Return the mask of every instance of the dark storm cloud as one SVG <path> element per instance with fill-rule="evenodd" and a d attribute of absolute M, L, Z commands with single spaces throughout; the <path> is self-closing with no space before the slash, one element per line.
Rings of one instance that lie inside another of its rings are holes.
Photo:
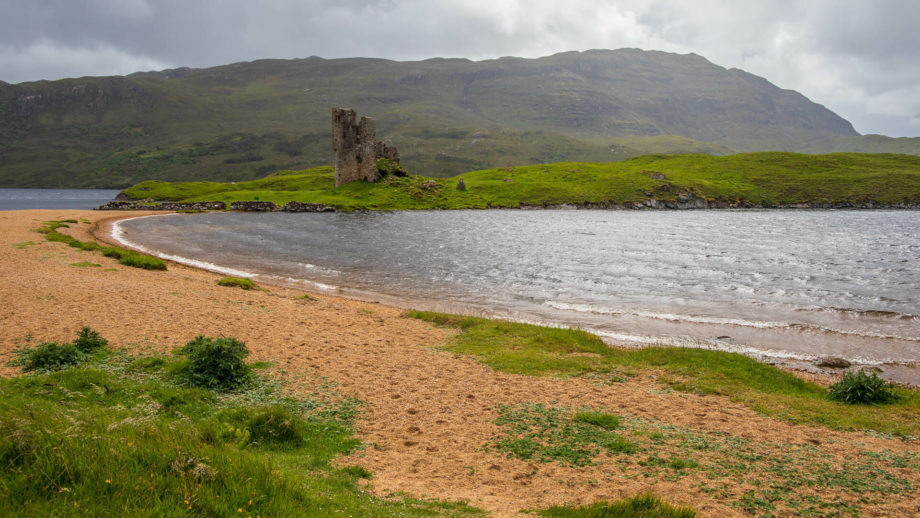
<path fill-rule="evenodd" d="M 404 60 L 438 56 L 482 59 L 510 55 L 535 57 L 568 50 L 632 47 L 701 54 L 721 66 L 741 68 L 767 78 L 779 86 L 798 90 L 849 119 L 861 133 L 878 132 L 894 135 L 920 135 L 920 69 L 915 55 L 920 49 L 920 32 L 912 27 L 920 12 L 920 4 L 911 1 L 803 0 L 799 1 L 677 0 L 529 0 L 280 0 L 260 2 L 237 0 L 0 0 L 0 79 L 10 82 L 88 75 L 124 74 L 136 71 L 184 66 L 203 67 L 261 58 L 372 56 Z"/>

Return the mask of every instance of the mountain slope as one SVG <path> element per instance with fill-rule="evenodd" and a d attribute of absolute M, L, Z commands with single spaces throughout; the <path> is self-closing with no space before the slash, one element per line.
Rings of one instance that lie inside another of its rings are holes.
<path fill-rule="evenodd" d="M 699 56 L 625 49 L 564 53 L 537 59 L 505 58 L 476 62 L 454 58 L 404 62 L 362 58 L 334 59 L 263 60 L 204 69 L 184 69 L 139 73 L 124 77 L 85 78 L 0 85 L 0 186 L 122 186 L 146 179 L 175 180 L 246 180 L 277 170 L 327 164 L 331 161 L 330 107 L 346 106 L 377 119 L 378 136 L 391 138 L 399 148 L 405 165 L 415 173 L 442 177 L 484 167 L 566 160 L 617 161 L 651 151 L 728 153 L 734 150 L 797 149 L 807 142 L 859 137 L 847 121 L 795 92 L 777 88 L 766 80 L 741 71 L 721 68 Z"/>

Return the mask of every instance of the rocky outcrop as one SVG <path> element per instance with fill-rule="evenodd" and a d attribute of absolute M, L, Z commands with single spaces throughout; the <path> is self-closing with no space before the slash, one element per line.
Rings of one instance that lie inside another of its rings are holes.
<path fill-rule="evenodd" d="M 335 208 L 324 204 L 299 202 L 292 201 L 284 205 L 281 210 L 285 212 L 335 212 Z"/>
<path fill-rule="evenodd" d="M 100 206 L 94 210 L 158 210 L 169 211 L 192 210 L 198 211 L 217 210 L 226 210 L 226 203 L 221 201 L 201 202 L 164 202 L 156 203 L 137 201 L 132 201 L 114 200 Z"/>
<path fill-rule="evenodd" d="M 277 207 L 275 203 L 267 201 L 237 201 L 231 203 L 231 210 L 258 212 L 269 212 L 277 210 Z"/>
<path fill-rule="evenodd" d="M 828 356 L 819 358 L 815 363 L 816 366 L 821 367 L 831 368 L 838 369 L 844 369 L 848 368 L 852 366 L 851 362 L 843 358 L 836 357 L 832 357 Z"/>
<path fill-rule="evenodd" d="M 888 204 L 870 202 L 846 202 L 781 204 L 757 203 L 745 200 L 739 201 L 712 200 L 697 197 L 691 194 L 684 194 L 673 200 L 646 199 L 642 201 L 621 203 L 609 202 L 590 202 L 536 205 L 521 204 L 516 207 L 502 207 L 489 204 L 487 208 L 555 209 L 598 209 L 621 210 L 681 210 L 704 209 L 816 209 L 858 210 L 867 209 L 899 209 L 916 210 L 920 209 L 920 204 L 907 202 Z"/>
<path fill-rule="evenodd" d="M 196 211 L 227 210 L 226 203 L 221 201 L 201 202 L 171 202 L 129 201 L 115 200 L 98 207 L 94 210 L 150 210 L 179 211 L 192 210 Z M 249 212 L 266 212 L 279 211 L 296 213 L 303 212 L 335 212 L 336 208 L 323 204 L 292 201 L 281 207 L 272 202 L 262 201 L 239 201 L 231 203 L 230 209 Z"/>

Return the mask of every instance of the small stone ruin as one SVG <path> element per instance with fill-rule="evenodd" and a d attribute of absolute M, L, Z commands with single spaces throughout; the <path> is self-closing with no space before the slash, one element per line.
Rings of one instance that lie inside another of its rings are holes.
<path fill-rule="evenodd" d="M 399 154 L 395 146 L 389 141 L 376 141 L 375 119 L 363 116 L 358 120 L 354 109 L 332 108 L 333 147 L 335 154 L 335 187 L 359 180 L 374 182 L 382 178 L 376 163 L 378 159 L 383 158 L 398 166 L 399 162 Z"/>

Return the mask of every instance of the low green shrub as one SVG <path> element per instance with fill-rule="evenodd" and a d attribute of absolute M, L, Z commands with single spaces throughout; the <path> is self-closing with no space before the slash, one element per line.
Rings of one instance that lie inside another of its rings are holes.
<path fill-rule="evenodd" d="M 631 498 L 609 503 L 603 502 L 581 507 L 554 507 L 537 512 L 541 516 L 553 518 L 691 518 L 696 517 L 696 511 L 688 507 L 677 507 L 662 501 L 660 497 L 650 494 L 644 494 Z"/>
<path fill-rule="evenodd" d="M 259 287 L 251 280 L 246 278 L 234 277 L 225 277 L 218 280 L 216 284 L 220 286 L 231 287 L 238 287 L 247 290 L 257 289 Z"/>
<path fill-rule="evenodd" d="M 244 363 L 244 358 L 249 354 L 244 342 L 230 337 L 211 338 L 200 335 L 187 344 L 177 352 L 184 355 L 188 358 L 188 363 L 183 373 L 192 385 L 220 391 L 230 391 L 241 387 L 250 380 L 251 372 L 249 366 Z"/>
<path fill-rule="evenodd" d="M 20 349 L 14 353 L 14 359 L 8 363 L 12 366 L 22 366 L 24 371 L 39 371 L 43 372 L 57 370 L 82 363 L 88 359 L 90 353 L 107 346 L 108 342 L 88 326 L 83 326 L 79 332 L 77 337 L 71 344 L 62 344 L 55 342 L 44 342 L 33 348 Z"/>
<path fill-rule="evenodd" d="M 88 353 L 108 345 L 108 341 L 100 336 L 99 333 L 87 326 L 83 326 L 78 333 L 77 338 L 73 341 L 73 345 L 82 352 Z"/>
<path fill-rule="evenodd" d="M 296 448 L 306 443 L 308 434 L 306 421 L 300 416 L 296 415 L 291 408 L 278 404 L 259 408 L 241 408 L 227 412 L 220 419 L 233 425 L 222 434 L 224 440 L 229 439 L 242 446 L 248 445 L 278 449 Z"/>
<path fill-rule="evenodd" d="M 108 257 L 114 258 L 119 260 L 130 255 L 131 252 L 125 249 L 120 248 L 116 247 L 106 247 L 102 249 L 102 255 Z"/>
<path fill-rule="evenodd" d="M 22 367 L 24 371 L 53 371 L 80 364 L 86 359 L 86 355 L 72 344 L 59 344 L 55 342 L 44 342 L 33 348 L 20 349 L 14 353 L 14 358 L 8 365 Z"/>
<path fill-rule="evenodd" d="M 166 270 L 167 268 L 165 262 L 158 258 L 151 256 L 133 253 L 122 257 L 118 262 L 123 265 L 138 268 L 150 270 Z"/>
<path fill-rule="evenodd" d="M 849 372 L 837 383 L 830 386 L 828 390 L 828 397 L 833 400 L 851 404 L 877 404 L 891 402 L 897 399 L 897 394 L 893 392 L 894 385 L 883 380 L 874 373 L 870 376 L 865 371 L 861 370 L 857 372 Z"/>

